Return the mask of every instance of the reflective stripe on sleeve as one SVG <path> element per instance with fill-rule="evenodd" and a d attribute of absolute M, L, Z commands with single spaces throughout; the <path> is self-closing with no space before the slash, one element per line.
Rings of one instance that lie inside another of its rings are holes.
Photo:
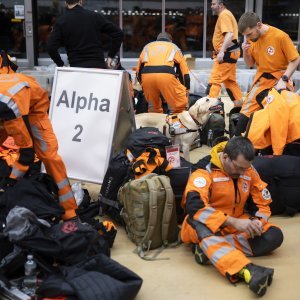
<path fill-rule="evenodd" d="M 205 223 L 209 216 L 213 214 L 216 210 L 215 209 L 211 207 L 208 207 L 204 209 L 203 210 L 198 218 L 198 221 L 202 223 Z"/>

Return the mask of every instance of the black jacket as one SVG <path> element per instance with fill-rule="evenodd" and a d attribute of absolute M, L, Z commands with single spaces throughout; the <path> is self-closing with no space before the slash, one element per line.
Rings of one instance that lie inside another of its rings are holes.
<path fill-rule="evenodd" d="M 119 50 L 120 47 L 123 40 L 123 32 L 119 27 L 107 20 L 100 14 L 87 10 L 78 5 L 71 9 L 66 9 L 66 13 L 57 19 L 56 23 L 48 41 L 47 50 L 52 60 L 59 66 L 63 66 L 64 64 L 59 54 L 58 49 L 63 46 L 66 48 L 69 62 L 71 67 L 84 67 L 105 68 L 104 58 L 104 54 L 100 37 L 103 32 L 112 38 L 108 56 L 113 58 Z"/>

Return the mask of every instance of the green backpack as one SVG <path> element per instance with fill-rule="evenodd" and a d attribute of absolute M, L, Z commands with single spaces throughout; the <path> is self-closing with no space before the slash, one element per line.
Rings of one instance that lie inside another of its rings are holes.
<path fill-rule="evenodd" d="M 144 259 L 151 260 L 155 257 L 150 258 L 145 256 L 148 250 L 159 248 L 163 249 L 171 244 L 178 244 L 179 236 L 179 229 L 177 225 L 176 210 L 174 195 L 171 187 L 169 177 L 162 175 L 158 175 L 151 173 L 139 179 L 129 181 L 118 191 L 118 198 L 123 206 L 121 213 L 125 223 L 127 235 L 137 246 L 136 250 L 139 256 Z"/>

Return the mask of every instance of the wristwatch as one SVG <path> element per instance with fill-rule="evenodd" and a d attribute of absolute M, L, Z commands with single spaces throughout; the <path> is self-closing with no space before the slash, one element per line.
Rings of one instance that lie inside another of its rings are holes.
<path fill-rule="evenodd" d="M 281 78 L 284 82 L 288 82 L 289 80 L 288 76 L 284 75 L 283 74 Z"/>

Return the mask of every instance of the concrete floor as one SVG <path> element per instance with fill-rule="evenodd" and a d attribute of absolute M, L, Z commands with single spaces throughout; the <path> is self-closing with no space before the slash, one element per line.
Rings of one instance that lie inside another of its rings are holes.
<path fill-rule="evenodd" d="M 183 244 L 176 248 L 166 249 L 157 257 L 162 258 L 166 260 L 148 261 L 141 260 L 137 255 L 133 253 L 135 246 L 127 237 L 123 228 L 119 226 L 117 236 L 112 251 L 111 257 L 115 260 L 132 270 L 142 277 L 144 281 L 136 300 L 168 300 L 166 299 L 178 300 L 185 299 L 194 300 L 242 300 L 253 299 L 257 298 L 248 288 L 246 284 L 242 282 L 235 285 L 230 284 L 228 280 L 219 274 L 212 265 L 204 266 L 199 265 L 194 261 L 194 257 L 189 246 Z M 300 214 L 292 218 L 285 216 L 275 216 L 271 218 L 271 221 L 279 226 L 283 230 L 284 236 L 284 241 L 281 247 L 268 256 L 253 258 L 252 261 L 257 264 L 275 269 L 273 283 L 263 298 L 274 300 L 300 300 L 300 257 L 299 253 L 300 245 L 300 239 L 297 233 L 300 225 Z M 205 146 L 191 151 L 191 161 L 195 162 L 205 155 L 209 154 L 209 148 Z M 96 198 L 99 191 L 99 185 L 84 184 L 91 194 L 92 198 Z M 225 97 L 225 110 L 228 112 L 231 106 L 230 101 Z"/>

